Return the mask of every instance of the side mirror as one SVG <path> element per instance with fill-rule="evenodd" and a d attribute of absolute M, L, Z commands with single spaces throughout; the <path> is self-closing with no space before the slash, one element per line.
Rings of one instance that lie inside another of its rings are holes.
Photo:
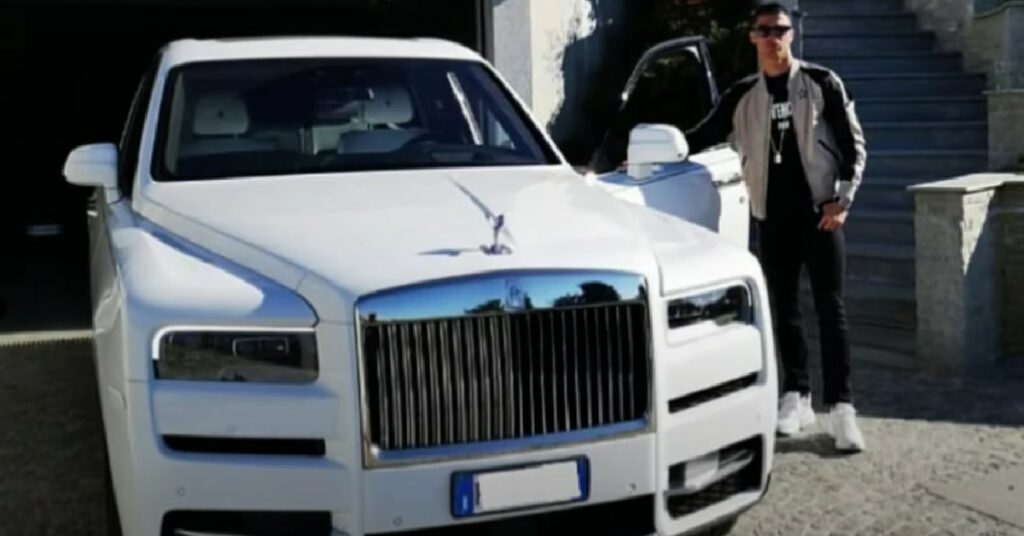
<path fill-rule="evenodd" d="M 674 126 L 665 124 L 639 124 L 631 130 L 627 152 L 627 159 L 628 173 L 634 179 L 641 180 L 651 175 L 655 165 L 682 162 L 689 156 L 688 144 L 682 132 Z"/>
<path fill-rule="evenodd" d="M 70 152 L 64 166 L 63 173 L 69 183 L 75 185 L 96 187 L 116 191 L 118 186 L 117 176 L 118 156 L 118 151 L 115 145 L 110 143 L 83 145 Z"/>

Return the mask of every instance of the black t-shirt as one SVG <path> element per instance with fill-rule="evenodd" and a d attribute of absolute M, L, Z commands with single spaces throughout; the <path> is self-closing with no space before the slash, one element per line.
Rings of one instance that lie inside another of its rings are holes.
<path fill-rule="evenodd" d="M 768 189 L 766 204 L 767 219 L 773 223 L 801 223 L 815 218 L 811 192 L 805 176 L 794 128 L 791 103 L 789 99 L 788 90 L 789 72 L 781 75 L 772 77 L 766 76 L 767 88 L 771 98 L 771 126 L 769 146 Z"/>

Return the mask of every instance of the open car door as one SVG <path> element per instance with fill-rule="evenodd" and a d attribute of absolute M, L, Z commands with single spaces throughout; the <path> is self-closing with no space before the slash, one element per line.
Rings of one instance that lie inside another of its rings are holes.
<path fill-rule="evenodd" d="M 596 185 L 617 197 L 662 211 L 713 230 L 739 246 L 747 248 L 749 241 L 749 210 L 747 193 L 741 179 L 739 156 L 724 144 L 687 157 L 644 167 L 644 173 L 639 173 L 627 162 L 630 134 L 639 124 L 667 124 L 684 133 L 698 124 L 718 103 L 719 95 L 706 42 L 703 37 L 687 37 L 658 44 L 645 53 L 633 71 L 622 94 L 622 101 L 617 115 L 590 162 L 589 171 Z"/>

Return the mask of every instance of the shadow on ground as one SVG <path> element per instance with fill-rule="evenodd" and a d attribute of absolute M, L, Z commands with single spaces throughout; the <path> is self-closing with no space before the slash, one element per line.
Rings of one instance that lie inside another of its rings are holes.
<path fill-rule="evenodd" d="M 860 415 L 880 418 L 1004 426 L 1024 426 L 1024 362 L 1006 361 L 952 376 L 939 376 L 912 369 L 885 366 L 857 360 L 855 355 L 852 370 L 855 405 Z M 816 386 L 813 397 L 816 411 L 824 411 L 820 389 L 821 369 L 814 366 L 811 370 L 812 383 Z M 812 356 L 812 364 L 818 358 Z"/>

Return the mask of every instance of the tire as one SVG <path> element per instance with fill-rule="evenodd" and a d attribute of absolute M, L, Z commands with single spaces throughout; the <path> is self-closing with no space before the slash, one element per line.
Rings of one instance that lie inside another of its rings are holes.
<path fill-rule="evenodd" d="M 732 530 L 737 522 L 738 518 L 730 518 L 710 527 L 699 533 L 699 536 L 727 536 Z"/>

